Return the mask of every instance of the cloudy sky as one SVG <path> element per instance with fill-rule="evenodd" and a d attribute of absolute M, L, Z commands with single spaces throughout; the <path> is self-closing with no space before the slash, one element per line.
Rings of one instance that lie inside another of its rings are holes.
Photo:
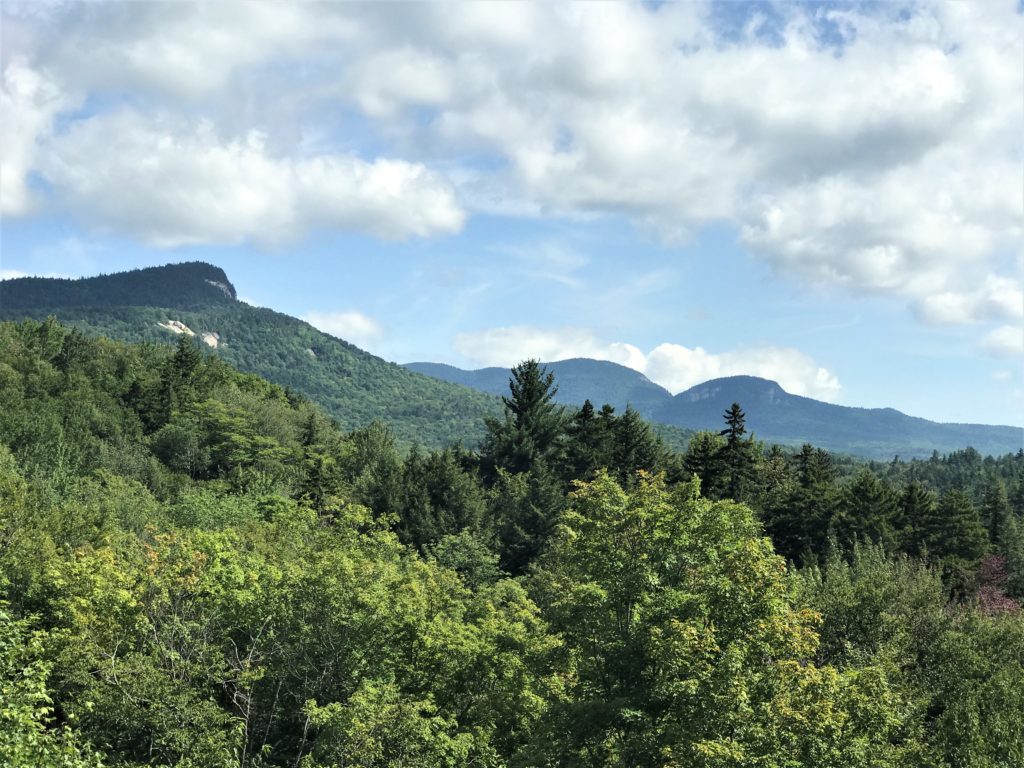
<path fill-rule="evenodd" d="M 748 373 L 776 379 L 789 391 L 849 405 L 889 406 L 937 420 L 1024 423 L 1024 295 L 1021 287 L 1024 106 L 1024 18 L 1020 2 L 880 3 L 356 3 L 19 2 L 3 0 L 0 141 L 0 277 L 30 274 L 79 276 L 197 258 L 221 265 L 246 300 L 299 316 L 388 359 L 443 361 L 466 367 L 584 356 L 620 361 L 676 392 L 715 376 Z"/>

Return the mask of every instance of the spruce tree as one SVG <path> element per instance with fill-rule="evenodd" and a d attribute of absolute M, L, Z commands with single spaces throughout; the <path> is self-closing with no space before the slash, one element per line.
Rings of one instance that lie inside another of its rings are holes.
<path fill-rule="evenodd" d="M 907 553 L 913 555 L 922 555 L 927 548 L 925 533 L 929 521 L 935 513 L 937 501 L 934 493 L 925 488 L 921 483 L 915 480 L 908 484 L 901 495 L 899 512 L 901 525 L 900 546 Z"/>
<path fill-rule="evenodd" d="M 535 360 L 528 360 L 512 368 L 509 384 L 510 396 L 501 397 L 505 408 L 504 420 L 488 418 L 485 423 L 487 429 L 481 452 L 481 462 L 486 474 L 493 480 L 497 469 L 515 473 L 530 471 L 540 462 L 551 466 L 560 456 L 566 424 L 563 409 L 552 401 L 557 391 L 553 376 Z"/>
<path fill-rule="evenodd" d="M 941 498 L 933 513 L 924 520 L 922 534 L 930 558 L 942 565 L 946 581 L 954 593 L 962 595 L 967 592 L 975 571 L 986 552 L 988 543 L 986 532 L 979 513 L 965 493 L 959 490 L 948 490 Z"/>
<path fill-rule="evenodd" d="M 562 408 L 552 401 L 557 391 L 553 375 L 542 368 L 536 360 L 527 360 L 513 368 L 509 383 L 511 395 L 504 397 L 505 415 L 504 420 L 490 419 L 486 421 L 486 433 L 481 450 L 481 471 L 489 484 L 520 489 L 516 494 L 500 493 L 496 516 L 502 568 L 514 574 L 521 573 L 539 552 L 564 504 L 567 486 L 557 470 L 565 463 L 564 445 L 567 422 Z"/>
<path fill-rule="evenodd" d="M 896 533 L 894 524 L 898 508 L 897 499 L 891 488 L 866 467 L 850 482 L 846 484 L 840 495 L 837 514 L 832 526 L 841 544 L 851 546 L 858 541 L 867 540 L 880 544 L 889 552 L 893 552 L 897 547 Z"/>
<path fill-rule="evenodd" d="M 727 426 L 718 433 L 726 440 L 722 453 L 721 465 L 725 476 L 725 492 L 728 497 L 737 501 L 745 501 L 749 495 L 749 488 L 753 480 L 756 462 L 754 446 L 752 438 L 743 439 L 746 433 L 745 414 L 738 403 L 734 402 L 723 415 Z"/>
<path fill-rule="evenodd" d="M 628 407 L 623 415 L 619 417 L 615 425 L 613 447 L 613 460 L 617 475 L 622 484 L 630 486 L 635 482 L 639 469 L 654 473 L 660 468 L 664 451 L 659 439 L 635 409 Z"/>
<path fill-rule="evenodd" d="M 1011 513 L 1010 506 L 1005 485 L 1002 480 L 994 475 L 990 475 L 987 481 L 982 501 L 981 515 L 991 543 L 998 543 L 1004 522 Z"/>
<path fill-rule="evenodd" d="M 566 480 L 592 480 L 597 469 L 611 467 L 613 461 L 612 452 L 615 420 L 611 406 L 606 418 L 603 410 L 599 416 L 589 399 L 573 417 L 567 429 L 567 439 L 565 469 Z"/>
<path fill-rule="evenodd" d="M 696 475 L 700 481 L 701 496 L 711 499 L 721 499 L 724 481 L 724 473 L 722 465 L 722 449 L 725 441 L 715 432 L 702 431 L 695 434 L 691 439 L 683 461 L 684 468 L 690 476 Z"/>

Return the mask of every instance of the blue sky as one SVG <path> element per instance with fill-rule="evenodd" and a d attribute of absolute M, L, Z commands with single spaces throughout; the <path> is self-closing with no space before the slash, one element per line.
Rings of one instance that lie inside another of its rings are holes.
<path fill-rule="evenodd" d="M 777 379 L 787 390 L 849 405 L 888 406 L 937 420 L 1022 424 L 1023 297 L 1020 280 L 1022 23 L 1016 4 L 880 4 L 352 4 L 4 3 L 0 275 L 82 275 L 198 258 L 223 266 L 245 300 L 302 317 L 387 359 L 444 361 L 465 367 L 510 364 L 525 357 L 597 356 L 632 366 L 675 392 L 714 376 L 747 373 Z"/>

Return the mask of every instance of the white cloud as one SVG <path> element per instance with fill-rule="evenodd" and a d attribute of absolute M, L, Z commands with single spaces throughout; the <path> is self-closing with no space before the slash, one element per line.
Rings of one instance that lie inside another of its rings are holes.
<path fill-rule="evenodd" d="M 455 350 L 476 364 L 483 366 L 510 366 L 528 357 L 550 362 L 577 357 L 585 357 L 615 362 L 637 370 L 675 394 L 710 379 L 740 375 L 758 376 L 776 381 L 788 392 L 831 402 L 839 398 L 842 386 L 834 374 L 814 362 L 810 357 L 796 349 L 779 347 L 757 347 L 712 354 L 701 347 L 689 348 L 677 344 L 663 343 L 646 354 L 634 345 L 623 343 L 604 343 L 586 329 L 566 327 L 555 331 L 526 326 L 511 326 L 459 334 L 455 340 Z"/>
<path fill-rule="evenodd" d="M 982 341 L 982 349 L 997 357 L 1018 357 L 1024 355 L 1024 325 L 1005 325 L 997 327 L 988 333 Z"/>
<path fill-rule="evenodd" d="M 40 140 L 48 136 L 54 115 L 74 103 L 52 80 L 29 67 L 25 61 L 16 59 L 4 68 L 2 86 L 0 90 L 0 216 L 20 216 L 31 212 L 35 204 L 28 182 L 29 173 L 36 166 Z"/>
<path fill-rule="evenodd" d="M 899 297 L 926 322 L 960 323 L 1017 319 L 1021 284 L 998 265 L 1021 236 L 1020 149 L 1024 71 L 1019 67 L 1024 21 L 1014 0 L 985 3 L 860 4 L 844 8 L 775 3 L 772 20 L 751 18 L 742 31 L 725 34 L 706 4 L 492 4 L 459 8 L 427 2 L 395 9 L 367 4 L 216 3 L 110 4 L 54 10 L 35 34 L 21 33 L 10 44 L 60 89 L 108 95 L 127 91 L 152 114 L 188 113 L 188 118 L 133 128 L 104 110 L 47 144 L 54 101 L 29 88 L 12 107 L 25 115 L 12 141 L 7 208 L 26 211 L 26 174 L 41 169 L 72 210 L 161 244 L 285 237 L 312 226 L 351 228 L 392 236 L 454 231 L 464 216 L 445 180 L 450 178 L 471 210 L 542 216 L 623 216 L 668 238 L 684 237 L 708 223 L 731 222 L 751 251 L 786 275 Z M 375 157 L 393 151 L 411 161 L 357 160 L 351 150 L 363 139 Z M 210 119 L 215 140 L 199 135 L 195 115 Z M 386 176 L 394 194 L 379 194 L 374 175 Z"/>
<path fill-rule="evenodd" d="M 938 324 L 965 324 L 987 320 L 1024 319 L 1024 292 L 1016 281 L 1008 278 L 989 276 L 983 285 L 973 290 L 965 291 L 945 291 L 924 297 L 917 306 L 918 313 L 927 321 Z"/>
<path fill-rule="evenodd" d="M 315 227 L 357 230 L 393 239 L 459 230 L 465 216 L 446 182 L 421 164 L 385 159 L 368 162 L 351 155 L 323 155 L 298 159 L 276 157 L 267 149 L 265 137 L 256 131 L 240 138 L 222 139 L 210 123 L 191 124 L 171 119 L 148 119 L 129 111 L 82 120 L 55 138 L 41 171 L 63 202 L 93 225 L 126 231 L 159 248 L 202 243 L 237 243 L 248 240 L 272 244 L 296 238 Z"/>
<path fill-rule="evenodd" d="M 302 314 L 301 318 L 321 331 L 342 339 L 364 349 L 371 349 L 385 334 L 384 328 L 373 318 L 356 310 L 329 312 L 312 311 Z"/>
<path fill-rule="evenodd" d="M 787 392 L 832 402 L 840 397 L 841 386 L 837 377 L 825 368 L 819 366 L 807 355 L 795 349 L 779 347 L 756 347 L 721 353 L 711 353 L 700 347 L 692 348 L 666 343 L 658 346 L 647 355 L 645 374 L 671 391 L 678 392 L 710 379 L 738 375 L 752 375 L 777 381 Z"/>

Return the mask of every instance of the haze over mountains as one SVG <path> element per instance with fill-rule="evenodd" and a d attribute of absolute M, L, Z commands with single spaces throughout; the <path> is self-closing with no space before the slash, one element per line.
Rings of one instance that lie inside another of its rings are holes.
<path fill-rule="evenodd" d="M 195 334 L 231 364 L 298 391 L 324 406 L 347 430 L 379 419 L 391 424 L 400 440 L 435 446 L 458 440 L 473 446 L 482 434 L 483 418 L 501 410 L 496 396 L 507 391 L 509 371 L 498 367 L 469 371 L 438 363 L 393 364 L 319 330 L 296 318 L 241 302 L 224 270 L 205 263 L 184 263 L 77 280 L 49 278 L 22 278 L 0 282 L 0 319 L 46 318 L 49 314 L 82 330 L 128 341 L 172 342 L 181 333 Z M 619 411 L 630 405 L 648 420 L 670 427 L 659 431 L 676 444 L 691 430 L 720 428 L 722 412 L 736 400 L 747 412 L 747 426 L 761 440 L 791 445 L 809 442 L 826 449 L 876 458 L 920 456 L 972 446 L 983 453 L 1000 454 L 1021 450 L 1023 431 L 1018 427 L 936 423 L 888 409 L 866 409 L 834 405 L 786 393 L 775 381 L 740 375 L 706 382 L 674 396 L 636 371 L 610 362 L 576 358 L 546 364 L 557 378 L 559 402 L 571 405 L 612 403 Z"/>

